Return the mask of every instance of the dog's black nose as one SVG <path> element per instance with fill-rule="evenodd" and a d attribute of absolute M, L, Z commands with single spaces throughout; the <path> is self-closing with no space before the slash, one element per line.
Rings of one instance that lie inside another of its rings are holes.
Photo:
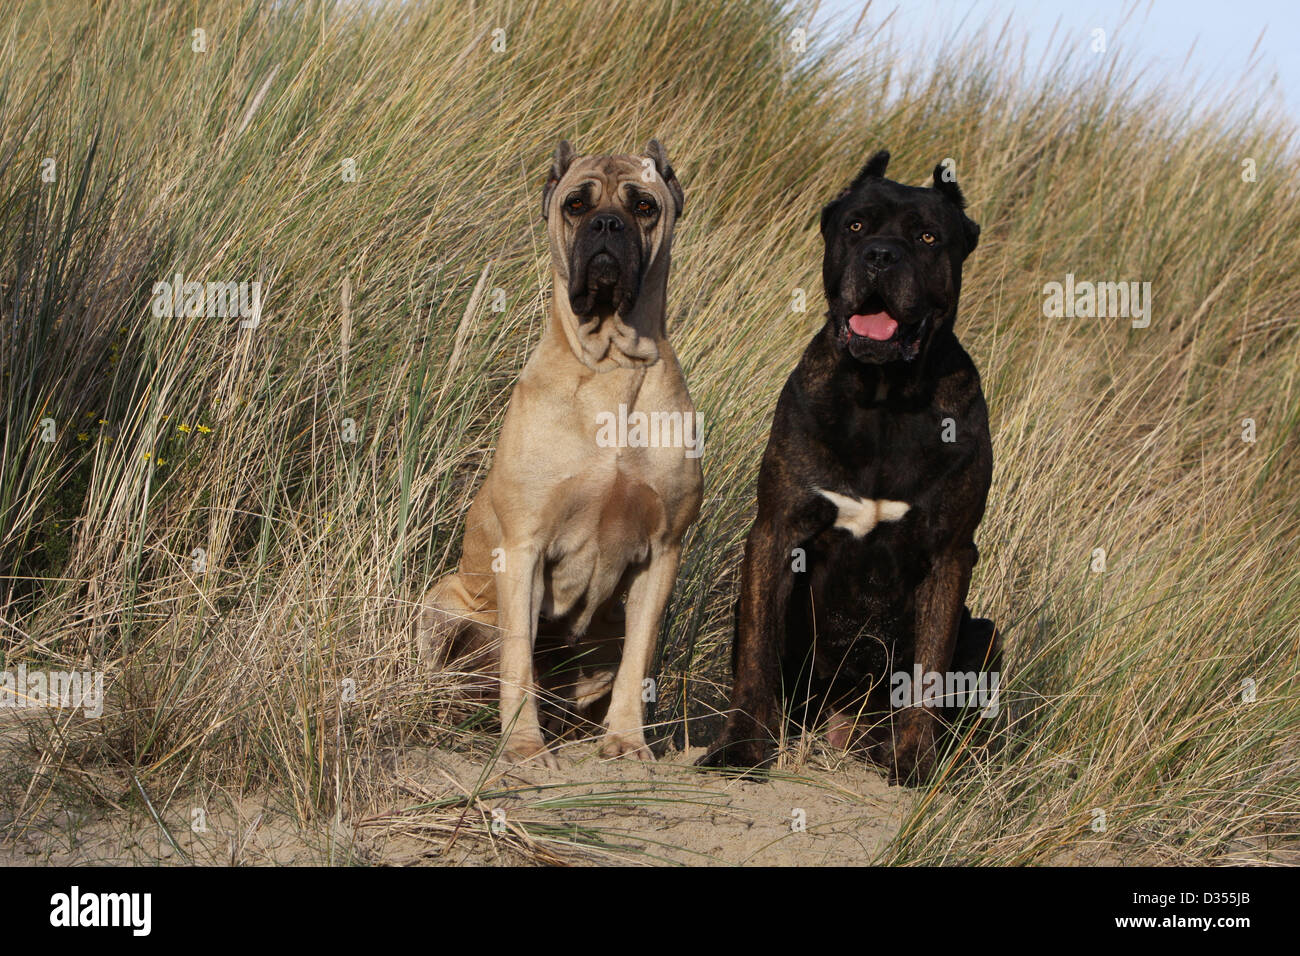
<path fill-rule="evenodd" d="M 865 265 L 878 270 L 883 270 L 895 264 L 899 258 L 898 252 L 892 245 L 882 242 L 874 242 L 864 248 Z"/>
<path fill-rule="evenodd" d="M 594 217 L 591 222 L 590 228 L 597 233 L 601 233 L 614 234 L 620 232 L 624 229 L 624 224 L 621 218 L 612 214 L 601 214 Z"/>

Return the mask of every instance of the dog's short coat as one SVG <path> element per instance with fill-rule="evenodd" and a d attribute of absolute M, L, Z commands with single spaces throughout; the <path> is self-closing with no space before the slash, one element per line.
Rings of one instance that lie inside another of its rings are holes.
<path fill-rule="evenodd" d="M 873 723 L 872 715 L 889 714 L 891 674 L 988 667 L 997 657 L 994 627 L 987 621 L 970 618 L 964 604 L 977 553 L 973 541 L 991 482 L 992 456 L 986 408 L 976 368 L 953 334 L 964 258 L 975 248 L 980 228 L 965 215 L 963 194 L 942 166 L 935 168 L 933 189 L 909 187 L 883 178 L 889 155 L 880 151 L 822 214 L 823 279 L 829 307 L 828 321 L 809 346 L 781 393 L 760 471 L 757 516 L 746 542 L 733 655 L 734 682 L 730 712 L 721 740 L 700 763 L 713 766 L 757 767 L 771 762 L 786 714 L 805 724 L 824 722 L 833 744 L 859 742 L 899 780 L 925 776 L 935 759 L 935 708 L 914 705 Z"/>
<path fill-rule="evenodd" d="M 653 139 L 644 155 L 577 156 L 568 142 L 559 143 L 543 193 L 542 213 L 547 225 L 553 285 L 549 322 L 511 397 L 491 470 L 468 512 L 460 569 L 438 581 L 426 595 L 418 626 L 421 659 L 435 668 L 454 658 L 471 659 L 499 675 L 501 721 L 507 758 L 557 765 L 541 734 L 534 656 L 539 637 L 573 649 L 579 662 L 555 689 L 584 711 L 608 698 L 601 754 L 650 758 L 643 727 L 642 691 L 677 570 L 683 536 L 698 514 L 703 491 L 699 460 L 674 447 L 609 447 L 596 439 L 602 416 L 641 411 L 695 416 L 681 369 L 666 336 L 665 307 L 673 228 L 683 209 L 684 193 L 661 145 Z"/>

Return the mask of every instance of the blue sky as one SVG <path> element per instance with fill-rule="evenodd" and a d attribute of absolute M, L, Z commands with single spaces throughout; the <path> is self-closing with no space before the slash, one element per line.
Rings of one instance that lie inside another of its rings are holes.
<path fill-rule="evenodd" d="M 928 42 L 947 34 L 965 18 L 967 23 L 1002 22 L 1011 13 L 1014 28 L 1025 33 L 1029 63 L 1047 50 L 1054 26 L 1058 44 L 1063 36 L 1072 44 L 1077 36 L 1078 57 L 1086 57 L 1092 29 L 1105 28 L 1109 48 L 1146 70 L 1147 78 L 1164 80 L 1174 89 L 1208 88 L 1218 91 L 1239 86 L 1247 97 L 1269 100 L 1295 119 L 1300 119 L 1300 0 L 1235 0 L 1229 3 L 1200 0 L 1155 0 L 1135 3 L 1131 0 L 898 0 L 887 2 L 876 1 L 867 14 L 867 23 L 879 23 L 893 9 L 896 37 L 907 42 Z M 864 0 L 823 0 L 818 25 L 852 25 L 863 11 Z"/>

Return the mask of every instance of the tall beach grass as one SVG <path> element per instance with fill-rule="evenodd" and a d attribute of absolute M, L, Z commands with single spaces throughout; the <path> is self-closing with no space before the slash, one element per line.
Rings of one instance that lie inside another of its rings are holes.
<path fill-rule="evenodd" d="M 53 794 L 101 808 L 169 804 L 179 794 L 258 790 L 284 799 L 301 821 L 354 818 L 374 805 L 383 755 L 408 746 L 491 747 L 490 726 L 455 696 L 461 677 L 420 671 L 407 629 L 422 589 L 456 563 L 463 515 L 488 466 L 508 391 L 541 330 L 549 291 L 539 192 L 553 146 L 566 137 L 584 151 L 634 151 L 659 136 L 687 187 L 669 291 L 671 335 L 706 425 L 705 500 L 662 631 L 658 736 L 698 745 L 726 700 L 731 613 L 760 454 L 780 386 L 821 321 L 819 210 L 876 147 L 893 151 L 892 176 L 917 184 L 949 156 L 984 232 L 966 271 L 958 333 L 983 373 L 997 462 L 970 605 L 1003 624 L 1008 653 L 997 749 L 953 751 L 944 778 L 924 794 L 883 859 L 897 863 L 1035 863 L 1139 858 L 1175 862 L 1267 861 L 1294 850 L 1300 819 L 1300 560 L 1300 440 L 1300 183 L 1293 123 L 1236 101 L 1208 110 L 1133 78 L 1141 64 L 1058 56 L 1031 75 L 1018 60 L 1015 30 L 972 27 L 935 59 L 912 58 L 883 36 L 844 32 L 797 52 L 790 39 L 812 12 L 767 1 L 290 3 L 11 0 L 0 14 L 0 645 L 4 665 L 105 671 L 109 709 L 97 722 L 59 713 L 0 772 L 0 800 L 19 827 Z M 1152 283 L 1152 323 L 1044 317 L 1043 285 L 1066 278 Z M 174 278 L 262 283 L 261 322 L 155 315 L 151 290 Z M 463 810 L 436 805 L 428 826 L 452 828 Z"/>

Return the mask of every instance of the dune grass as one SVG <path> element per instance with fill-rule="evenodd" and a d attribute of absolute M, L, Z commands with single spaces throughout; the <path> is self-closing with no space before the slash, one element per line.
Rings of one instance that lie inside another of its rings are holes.
<path fill-rule="evenodd" d="M 274 793 L 303 821 L 346 818 L 372 805 L 382 755 L 407 746 L 493 746 L 483 716 L 455 702 L 462 677 L 420 671 L 407 630 L 421 591 L 457 561 L 462 518 L 488 464 L 509 389 L 540 332 L 549 292 L 539 190 L 555 141 L 567 136 L 583 151 L 634 151 L 659 136 L 687 187 L 669 291 L 671 334 L 706 426 L 705 499 L 663 629 L 656 719 L 680 744 L 698 744 L 725 700 L 732 605 L 759 457 L 780 385 L 821 321 L 819 210 L 876 147 L 893 151 L 892 177 L 918 183 L 950 156 L 984 233 L 966 273 L 958 333 L 981 369 L 991 414 L 996 472 L 969 604 L 1003 623 L 1009 654 L 996 750 L 955 750 L 946 777 L 919 800 L 885 862 L 1036 863 L 1138 858 L 1175 862 L 1265 861 L 1294 846 L 1300 822 L 1300 589 L 1297 425 L 1300 421 L 1300 189 L 1293 124 L 1236 102 L 1210 110 L 1133 81 L 1136 66 L 1104 55 L 1087 67 L 1060 55 L 1027 82 L 1014 31 L 972 28 L 934 60 L 906 57 L 883 36 L 843 33 L 798 53 L 789 42 L 811 11 L 761 0 L 367 4 L 12 0 L 0 16 L 0 646 L 4 665 L 105 671 L 109 711 L 92 726 L 61 713 L 2 779 L 14 827 L 51 793 L 79 793 L 101 809 L 232 790 Z M 1044 317 L 1043 285 L 1078 278 L 1152 283 L 1152 323 Z M 262 282 L 262 321 L 155 316 L 152 286 L 180 273 L 190 280 Z M 429 827 L 454 827 L 464 808 L 428 806 Z"/>

